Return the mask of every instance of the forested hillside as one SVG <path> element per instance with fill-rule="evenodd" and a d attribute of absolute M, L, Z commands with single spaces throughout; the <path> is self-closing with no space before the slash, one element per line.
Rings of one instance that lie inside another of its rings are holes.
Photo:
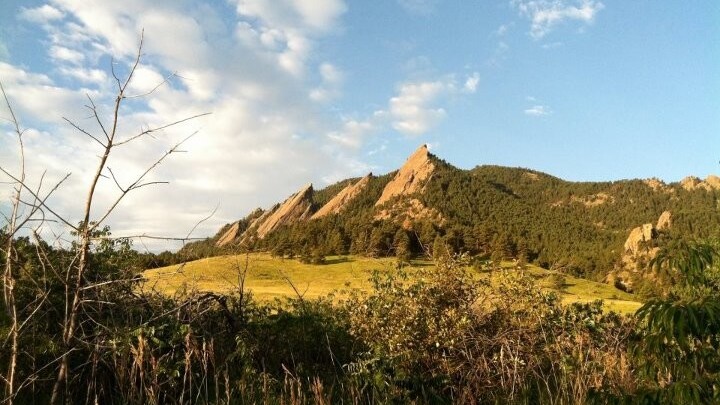
<path fill-rule="evenodd" d="M 664 211 L 672 212 L 673 224 L 655 244 L 675 238 L 696 239 L 706 238 L 720 226 L 718 207 L 719 192 L 713 175 L 704 181 L 690 177 L 679 183 L 665 184 L 657 179 L 604 182 L 571 182 L 529 169 L 494 166 L 478 166 L 470 170 L 459 169 L 429 153 L 423 145 L 400 170 L 378 177 L 370 176 L 364 188 L 337 213 L 312 219 L 287 220 L 262 238 L 252 234 L 253 222 L 261 215 L 277 212 L 279 205 L 266 211 L 258 210 L 239 222 L 233 235 L 225 235 L 234 224 L 228 224 L 213 238 L 186 246 L 180 253 L 184 257 L 199 257 L 243 250 L 265 250 L 284 256 L 298 256 L 308 260 L 319 259 L 324 255 L 349 253 L 371 256 L 392 256 L 406 257 L 425 254 L 435 255 L 466 252 L 483 260 L 518 259 L 595 280 L 604 280 L 611 271 L 619 266 L 624 250 L 623 244 L 632 229 L 646 223 L 654 223 Z M 312 209 L 316 212 L 334 196 L 356 183 L 359 179 L 347 179 L 312 193 Z M 379 203 L 382 194 L 392 187 L 398 188 L 389 200 Z M 224 235 L 227 243 L 217 243 Z"/>

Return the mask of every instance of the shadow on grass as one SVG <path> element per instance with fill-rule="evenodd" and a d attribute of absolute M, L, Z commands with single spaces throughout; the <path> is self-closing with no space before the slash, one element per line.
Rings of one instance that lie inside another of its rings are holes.
<path fill-rule="evenodd" d="M 325 264 L 336 264 L 349 262 L 353 261 L 355 261 L 345 256 L 330 256 L 325 259 Z"/>

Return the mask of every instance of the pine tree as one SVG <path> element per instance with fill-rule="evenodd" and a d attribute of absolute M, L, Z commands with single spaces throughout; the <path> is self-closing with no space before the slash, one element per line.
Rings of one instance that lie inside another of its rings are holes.
<path fill-rule="evenodd" d="M 400 228 L 395 234 L 393 242 L 394 251 L 396 256 L 400 262 L 405 263 L 410 261 L 411 255 L 411 250 L 410 239 L 407 233 L 404 229 Z"/>

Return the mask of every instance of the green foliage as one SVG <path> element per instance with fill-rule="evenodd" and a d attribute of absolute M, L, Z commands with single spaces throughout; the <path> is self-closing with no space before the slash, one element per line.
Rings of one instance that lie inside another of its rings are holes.
<path fill-rule="evenodd" d="M 669 273 L 679 281 L 666 297 L 651 300 L 638 310 L 637 316 L 640 321 L 637 337 L 632 352 L 647 383 L 641 397 L 664 403 L 686 404 L 691 403 L 717 403 L 720 399 L 720 292 L 717 274 L 717 253 L 713 245 L 682 243 L 664 251 L 658 255 L 655 265 L 659 271 Z"/>
<path fill-rule="evenodd" d="M 556 290 L 560 291 L 564 290 L 567 286 L 567 280 L 566 276 L 561 273 L 556 272 L 551 274 L 546 278 L 545 282 L 547 286 Z"/>
<path fill-rule="evenodd" d="M 352 334 L 369 349 L 347 368 L 355 378 L 366 381 L 374 396 L 384 402 L 459 403 L 535 403 L 551 401 L 558 403 L 582 403 L 594 392 L 618 393 L 634 391 L 634 383 L 626 359 L 624 342 L 632 327 L 627 321 L 614 315 L 603 315 L 600 303 L 576 305 L 564 309 L 555 296 L 540 291 L 532 280 L 519 274 L 505 273 L 496 286 L 483 282 L 458 266 L 457 262 L 447 261 L 434 271 L 417 270 L 411 278 L 404 270 L 394 274 L 375 275 L 373 279 L 374 291 L 368 295 L 357 294 L 343 305 L 349 316 Z"/>
<path fill-rule="evenodd" d="M 396 256 L 394 237 L 400 229 L 408 231 L 410 256 L 437 254 L 433 248 L 436 238 L 441 238 L 448 254 L 467 253 L 498 261 L 516 259 L 521 263 L 532 263 L 548 268 L 563 268 L 564 273 L 599 281 L 617 266 L 629 230 L 644 223 L 654 223 L 663 211 L 668 210 L 673 213 L 673 226 L 657 244 L 664 245 L 666 240 L 683 239 L 690 235 L 697 238 L 709 237 L 720 224 L 717 208 L 718 191 L 695 190 L 688 191 L 677 185 L 670 185 L 672 192 L 655 191 L 641 180 L 609 182 L 570 182 L 526 169 L 491 166 L 480 166 L 468 171 L 455 168 L 434 157 L 437 168 L 421 193 L 412 196 L 443 215 L 442 223 L 420 218 L 401 224 L 392 220 L 375 220 L 376 202 L 384 187 L 394 174 L 371 178 L 366 189 L 339 214 L 310 221 L 301 221 L 278 229 L 264 239 L 245 246 L 232 246 L 230 250 L 247 249 L 274 251 L 281 245 L 283 251 L 297 254 L 307 247 L 319 249 L 326 255 L 347 253 L 374 256 Z M 182 253 L 194 250 L 206 255 L 226 254 L 229 250 L 215 248 L 214 243 L 222 232 L 207 241 L 189 245 Z M 316 209 L 328 200 L 355 178 L 331 185 L 314 193 Z M 241 221 L 241 229 L 258 216 L 256 212 Z M 643 280 L 636 280 L 639 289 L 654 290 L 652 285 L 643 288 Z"/>
<path fill-rule="evenodd" d="M 93 267 L 87 274 L 102 283 L 86 293 L 89 301 L 81 318 L 83 343 L 68 357 L 73 372 L 63 399 L 70 403 L 144 404 L 177 403 L 392 403 L 541 402 L 578 403 L 597 393 L 612 395 L 636 390 L 624 359 L 628 320 L 603 313 L 599 303 L 563 307 L 554 295 L 541 291 L 532 279 L 517 272 L 503 273 L 498 280 L 486 281 L 470 270 L 464 258 L 449 260 L 433 267 L 376 273 L 371 280 L 373 288 L 369 293 L 355 292 L 340 306 L 331 299 L 312 300 L 300 298 L 259 306 L 249 293 L 226 295 L 185 291 L 171 298 L 138 289 L 133 277 L 126 279 L 111 277 L 131 275 L 144 259 L 132 251 L 126 241 L 112 241 L 106 229 L 101 242 L 91 250 Z M 44 263 L 36 255 L 39 247 L 22 238 L 17 240 L 17 262 L 25 273 L 18 279 L 20 308 L 31 308 L 38 280 L 52 287 L 46 303 L 24 327 L 23 352 L 18 365 L 19 381 L 31 376 L 35 382 L 21 390 L 16 403 L 47 402 L 55 370 L 45 366 L 57 358 L 61 350 L 62 282 L 53 271 L 43 272 L 44 267 L 65 265 L 73 259 L 71 252 L 44 246 Z M 8 321 L 0 316 L 0 329 L 6 328 Z M 0 362 L 6 362 L 6 351 L 0 351 Z"/>

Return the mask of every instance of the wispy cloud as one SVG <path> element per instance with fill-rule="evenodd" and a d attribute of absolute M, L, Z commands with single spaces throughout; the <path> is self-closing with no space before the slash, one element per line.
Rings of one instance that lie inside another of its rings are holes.
<path fill-rule="evenodd" d="M 320 102 L 326 102 L 339 97 L 341 94 L 340 90 L 345 78 L 343 72 L 335 66 L 333 64 L 325 62 L 320 65 L 319 72 L 321 82 L 320 86 L 312 89 L 309 95 L 311 99 Z"/>
<path fill-rule="evenodd" d="M 518 9 L 521 15 L 530 19 L 531 24 L 530 31 L 530 35 L 537 40 L 541 39 L 551 31 L 558 25 L 566 21 L 576 21 L 586 25 L 592 23 L 598 12 L 604 8 L 604 4 L 596 0 L 512 0 L 511 4 Z"/>
<path fill-rule="evenodd" d="M 33 8 L 23 8 L 19 15 L 19 17 L 28 21 L 39 23 L 46 23 L 55 20 L 62 19 L 65 14 L 58 9 L 48 4 L 39 7 Z"/>
<path fill-rule="evenodd" d="M 399 85 L 396 94 L 388 100 L 387 108 L 374 111 L 370 116 L 364 119 L 346 118 L 342 127 L 327 134 L 329 139 L 347 146 L 357 148 L 373 134 L 391 129 L 408 136 L 420 136 L 433 130 L 447 117 L 447 110 L 442 106 L 449 98 L 476 93 L 480 78 L 478 72 L 473 72 L 461 81 L 456 80 L 455 75 L 449 75 L 433 80 L 408 81 Z"/>
<path fill-rule="evenodd" d="M 466 92 L 471 93 L 475 93 L 477 89 L 480 80 L 478 72 L 475 72 L 465 80 L 464 89 Z"/>
<path fill-rule="evenodd" d="M 409 82 L 401 85 L 396 96 L 392 97 L 389 101 L 389 114 L 392 120 L 392 128 L 404 134 L 414 136 L 424 134 L 437 126 L 446 116 L 446 110 L 436 104 L 443 98 L 461 93 L 475 93 L 479 82 L 479 74 L 475 72 L 466 78 L 462 85 L 459 85 L 453 77 L 432 81 Z"/>
<path fill-rule="evenodd" d="M 524 110 L 524 114 L 535 117 L 539 117 L 548 115 L 553 113 L 552 112 L 551 110 L 548 106 L 544 105 L 535 105 L 531 107 Z"/>
<path fill-rule="evenodd" d="M 446 116 L 445 108 L 433 106 L 433 102 L 446 91 L 446 83 L 440 81 L 430 82 L 410 83 L 402 85 L 399 90 L 398 95 L 390 99 L 389 106 L 389 111 L 393 119 L 392 127 L 402 133 L 409 135 L 419 135 L 425 133 L 440 123 Z"/>

